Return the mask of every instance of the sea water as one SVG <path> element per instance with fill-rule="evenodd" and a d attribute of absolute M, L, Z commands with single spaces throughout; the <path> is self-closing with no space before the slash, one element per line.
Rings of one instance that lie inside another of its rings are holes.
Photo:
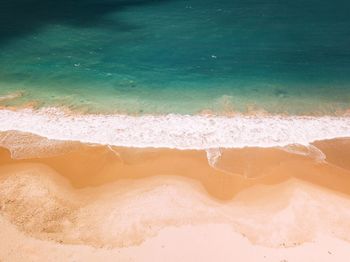
<path fill-rule="evenodd" d="M 37 107 L 63 106 L 94 113 L 116 113 L 137 115 L 192 114 L 207 112 L 222 115 L 234 112 L 246 113 L 260 111 L 272 114 L 305 115 L 332 115 L 347 111 L 350 104 L 350 1 L 305 0 L 267 0 L 186 0 L 137 0 L 133 1 L 105 0 L 34 0 L 2 0 L 0 4 L 0 98 L 12 94 L 21 94 L 14 99 L 0 99 L 0 105 L 15 106 L 33 102 Z"/>

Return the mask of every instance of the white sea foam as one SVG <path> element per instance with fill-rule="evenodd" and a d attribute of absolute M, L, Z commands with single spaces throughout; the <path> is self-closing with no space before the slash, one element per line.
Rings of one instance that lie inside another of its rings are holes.
<path fill-rule="evenodd" d="M 328 116 L 316 117 L 288 116 L 237 116 L 233 117 L 217 116 L 203 116 L 175 115 L 151 116 L 103 115 L 77 115 L 67 114 L 63 111 L 55 108 L 48 108 L 39 110 L 33 110 L 27 109 L 15 111 L 9 110 L 0 110 L 0 131 L 15 130 L 32 133 L 52 139 L 61 140 L 68 140 L 128 147 L 145 147 L 189 149 L 227 148 L 254 147 L 262 147 L 283 146 L 291 144 L 309 145 L 312 141 L 342 137 L 350 137 L 350 117 L 332 117 Z"/>
<path fill-rule="evenodd" d="M 215 167 L 217 162 L 220 158 L 222 154 L 220 148 L 208 148 L 210 149 L 206 149 L 206 151 L 208 162 L 210 166 Z"/>
<path fill-rule="evenodd" d="M 326 157 L 326 155 L 319 149 L 313 145 L 309 144 L 311 145 L 304 146 L 297 144 L 292 144 L 294 145 L 289 145 L 279 148 L 282 149 L 284 151 L 294 154 L 305 156 L 308 156 L 314 159 L 318 162 L 322 162 L 325 161 Z"/>

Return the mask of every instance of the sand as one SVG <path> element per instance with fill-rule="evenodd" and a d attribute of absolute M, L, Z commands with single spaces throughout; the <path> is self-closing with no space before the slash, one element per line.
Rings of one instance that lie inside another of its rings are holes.
<path fill-rule="evenodd" d="M 313 144 L 316 148 L 310 147 L 222 149 L 212 167 L 208 162 L 207 152 L 201 150 L 143 149 L 113 147 L 65 141 L 53 141 L 29 134 L 16 132 L 0 133 L 0 261 L 347 261 L 350 256 L 350 153 L 350 143 L 348 139 L 318 141 Z"/>

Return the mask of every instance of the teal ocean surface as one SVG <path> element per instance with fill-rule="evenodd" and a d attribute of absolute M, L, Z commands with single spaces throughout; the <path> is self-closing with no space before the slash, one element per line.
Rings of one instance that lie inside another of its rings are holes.
<path fill-rule="evenodd" d="M 72 109 L 87 112 L 142 114 L 197 114 L 203 112 L 222 114 L 237 112 L 249 113 L 261 110 L 274 114 L 307 115 L 339 114 L 350 108 L 350 1 L 304 0 L 220 0 L 216 1 L 200 0 L 123 0 L 1 0 L 0 5 L 0 106 L 15 106 L 33 102 L 37 107 L 56 106 L 66 106 Z M 6 99 L 11 94 L 17 98 Z"/>

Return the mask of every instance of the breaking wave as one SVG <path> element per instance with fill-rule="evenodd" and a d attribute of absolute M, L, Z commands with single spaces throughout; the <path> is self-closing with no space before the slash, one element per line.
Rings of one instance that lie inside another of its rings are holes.
<path fill-rule="evenodd" d="M 0 110 L 0 131 L 8 131 L 13 130 L 31 133 L 55 140 L 76 141 L 117 146 L 146 148 L 144 147 L 163 148 L 190 149 L 237 148 L 248 147 L 284 147 L 288 145 L 297 144 L 308 146 L 309 152 L 314 150 L 309 147 L 310 143 L 316 140 L 330 139 L 340 137 L 350 137 L 350 118 L 326 116 L 316 117 L 294 116 L 247 116 L 241 115 L 229 117 L 223 116 L 182 115 L 146 116 L 79 114 L 72 114 L 56 108 L 47 108 L 39 110 L 26 109 L 20 110 Z M 214 162 L 218 152 L 214 153 L 207 151 Z"/>

